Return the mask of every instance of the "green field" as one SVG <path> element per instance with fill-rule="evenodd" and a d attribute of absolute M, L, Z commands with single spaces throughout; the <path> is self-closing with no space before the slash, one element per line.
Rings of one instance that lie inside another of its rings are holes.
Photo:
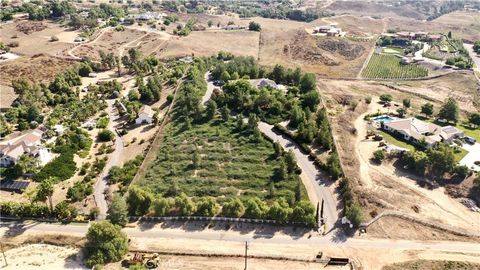
<path fill-rule="evenodd" d="M 397 54 L 404 55 L 404 49 L 402 48 L 391 47 L 387 47 L 382 50 L 382 53 L 389 54 Z"/>
<path fill-rule="evenodd" d="M 400 58 L 393 55 L 384 55 L 374 53 L 370 59 L 367 66 L 362 72 L 362 76 L 366 78 L 379 79 L 408 79 L 424 77 L 428 76 L 428 71 L 426 68 L 413 64 L 400 64 Z"/>
<path fill-rule="evenodd" d="M 290 201 L 294 200 L 296 190 L 300 189 L 301 199 L 308 199 L 303 185 L 296 174 L 285 180 L 279 181 L 272 180 L 275 169 L 279 167 L 281 160 L 274 155 L 273 143 L 265 139 L 258 140 L 248 128 L 241 131 L 237 129 L 234 121 L 225 122 L 220 119 L 215 119 L 206 123 L 192 125 L 191 129 L 184 129 L 185 124 L 175 122 L 168 128 L 162 142 L 156 159 L 147 171 L 145 177 L 135 184 L 150 190 L 157 195 L 166 197 L 172 196 L 171 191 L 175 189 L 176 193 L 184 192 L 190 197 L 196 198 L 206 196 L 216 197 L 218 202 L 223 202 L 230 197 L 238 197 L 243 200 L 254 196 L 266 201 L 283 197 Z M 199 165 L 193 166 L 193 157 L 195 150 L 200 157 Z"/>

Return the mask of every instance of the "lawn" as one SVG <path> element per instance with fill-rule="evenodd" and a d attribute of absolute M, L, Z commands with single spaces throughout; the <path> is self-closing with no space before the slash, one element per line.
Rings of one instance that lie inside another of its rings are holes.
<path fill-rule="evenodd" d="M 459 150 L 455 151 L 454 149 L 455 161 L 457 162 L 461 161 L 468 153 L 469 152 L 464 149 L 459 147 L 457 149 Z"/>
<path fill-rule="evenodd" d="M 417 115 L 416 118 L 420 119 L 421 120 L 430 122 L 436 124 L 440 126 L 445 126 L 450 125 L 454 126 L 460 130 L 463 131 L 465 136 L 469 136 L 475 138 L 479 143 L 480 141 L 480 128 L 474 129 L 463 123 L 456 123 L 458 124 L 454 125 L 451 123 L 443 123 L 439 122 L 434 119 L 430 118 L 428 119 L 422 116 Z"/>
<path fill-rule="evenodd" d="M 382 50 L 382 53 L 389 54 L 397 54 L 404 55 L 404 49 L 402 48 L 391 47 L 387 47 Z"/>
<path fill-rule="evenodd" d="M 413 151 L 417 148 L 414 145 L 399 138 L 397 138 L 390 134 L 382 130 L 379 130 L 380 135 L 382 135 L 385 141 L 396 146 L 404 148 L 410 150 L 408 151 Z"/>
<path fill-rule="evenodd" d="M 190 129 L 185 129 L 184 123 L 174 122 L 167 130 L 158 153 L 157 158 L 147 170 L 144 178 L 139 180 L 136 185 L 150 190 L 155 194 L 163 196 L 172 196 L 172 190 L 178 192 L 185 192 L 189 197 L 215 196 L 219 202 L 224 202 L 227 198 L 236 197 L 243 199 L 255 196 L 264 201 L 269 201 L 274 198 L 283 197 L 291 202 L 299 185 L 303 199 L 307 199 L 305 188 L 297 175 L 288 179 L 275 182 L 271 180 L 274 170 L 280 166 L 280 160 L 275 157 L 273 145 L 270 141 L 263 139 L 259 140 L 255 138 L 250 130 L 238 130 L 233 120 L 226 122 L 220 119 L 216 119 L 200 124 L 193 124 Z M 195 150 L 200 157 L 199 165 L 194 166 L 193 162 Z"/>

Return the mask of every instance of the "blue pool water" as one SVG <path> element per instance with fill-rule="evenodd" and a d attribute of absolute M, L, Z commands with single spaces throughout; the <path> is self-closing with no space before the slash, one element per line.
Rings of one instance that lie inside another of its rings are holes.
<path fill-rule="evenodd" d="M 376 122 L 381 123 L 379 122 L 388 123 L 394 120 L 394 118 L 387 116 L 379 116 L 373 119 Z"/>

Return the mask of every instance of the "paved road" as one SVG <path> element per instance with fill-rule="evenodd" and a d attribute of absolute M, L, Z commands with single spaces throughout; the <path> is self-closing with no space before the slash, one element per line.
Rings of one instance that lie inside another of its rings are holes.
<path fill-rule="evenodd" d="M 302 152 L 297 144 L 287 137 L 277 134 L 272 131 L 273 126 L 263 122 L 259 122 L 258 125 L 260 131 L 265 135 L 274 141 L 278 141 L 283 148 L 287 151 L 292 150 L 296 157 L 298 166 L 303 170 L 300 176 L 308 194 L 310 201 L 316 206 L 317 203 L 321 203 L 322 199 L 324 200 L 324 218 L 327 230 L 333 229 L 339 219 L 339 213 L 337 210 L 337 202 L 324 179 L 321 179 L 319 171 L 314 164 L 313 161 L 310 161 L 308 155 Z M 207 82 L 207 91 L 202 98 L 202 102 L 203 104 L 210 99 L 212 93 L 214 88 L 213 82 L 208 80 L 209 73 L 205 73 L 205 78 Z"/>
<path fill-rule="evenodd" d="M 258 127 L 261 132 L 268 137 L 277 142 L 286 150 L 292 150 L 296 157 L 298 166 L 301 168 L 302 172 L 300 176 L 307 190 L 309 198 L 315 205 L 323 199 L 325 203 L 324 206 L 324 215 L 327 226 L 327 230 L 334 228 L 339 218 L 339 214 L 337 210 L 337 203 L 331 191 L 327 185 L 326 180 L 321 178 L 318 170 L 307 154 L 303 153 L 298 145 L 289 138 L 273 132 L 273 126 L 263 122 L 259 122 Z"/>
<path fill-rule="evenodd" d="M 110 119 L 108 129 L 114 132 L 115 136 L 115 140 L 114 151 L 110 156 L 108 161 L 102 172 L 98 181 L 96 182 L 94 192 L 94 196 L 96 204 L 99 209 L 99 214 L 97 218 L 101 220 L 106 218 L 108 207 L 105 197 L 104 192 L 107 186 L 107 179 L 109 170 L 112 166 L 117 165 L 123 153 L 124 146 L 122 138 L 116 133 L 114 125 L 117 120 L 120 116 L 118 114 L 114 113 L 115 109 L 114 104 L 115 100 L 106 100 L 108 106 L 107 111 Z"/>
<path fill-rule="evenodd" d="M 198 240 L 216 240 L 230 242 L 238 242 L 242 243 L 246 241 L 260 243 L 278 244 L 299 245 L 309 245 L 317 249 L 322 247 L 366 248 L 390 250 L 394 249 L 399 250 L 427 250 L 453 252 L 467 252 L 473 254 L 480 254 L 480 244 L 468 242 L 438 241 L 427 241 L 423 242 L 419 241 L 380 239 L 367 239 L 345 238 L 335 236 L 323 237 L 315 236 L 309 237 L 308 235 L 300 236 L 291 236 L 283 234 L 278 234 L 274 235 L 268 234 L 246 233 L 235 231 L 221 231 L 209 230 L 187 231 L 172 229 L 166 229 L 155 227 L 147 229 L 136 227 L 134 228 L 124 228 L 123 231 L 130 237 L 136 238 L 163 239 L 189 240 L 193 239 Z M 50 234 L 52 233 L 74 235 L 85 235 L 88 229 L 88 225 L 67 225 L 40 223 L 25 224 L 12 222 L 0 222 L 0 232 L 8 231 L 12 233 L 36 232 Z"/>

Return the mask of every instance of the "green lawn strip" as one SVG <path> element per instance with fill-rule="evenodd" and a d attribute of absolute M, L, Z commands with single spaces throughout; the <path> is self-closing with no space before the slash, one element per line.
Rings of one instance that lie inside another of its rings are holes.
<path fill-rule="evenodd" d="M 469 136 L 474 138 L 478 141 L 476 142 L 480 142 L 480 128 L 474 129 L 473 129 L 468 126 L 461 123 L 456 123 L 458 124 L 454 125 L 451 123 L 443 123 L 439 122 L 434 119 L 428 118 L 430 119 L 427 119 L 423 117 L 417 117 L 419 116 L 415 117 L 423 121 L 427 121 L 438 125 L 441 126 L 446 126 L 450 125 L 455 127 L 462 131 L 463 131 L 465 136 Z"/>
<path fill-rule="evenodd" d="M 382 50 L 382 53 L 391 54 L 399 54 L 404 55 L 404 50 L 403 48 L 391 47 L 387 47 Z"/>
<path fill-rule="evenodd" d="M 455 161 L 457 162 L 461 161 L 468 153 L 469 152 L 464 149 L 460 147 L 459 147 L 454 151 Z"/>
<path fill-rule="evenodd" d="M 379 132 L 387 142 L 399 147 L 400 147 L 410 150 L 408 151 L 413 151 L 417 148 L 412 144 L 407 142 L 406 141 L 396 137 L 382 130 L 379 131 Z"/>

